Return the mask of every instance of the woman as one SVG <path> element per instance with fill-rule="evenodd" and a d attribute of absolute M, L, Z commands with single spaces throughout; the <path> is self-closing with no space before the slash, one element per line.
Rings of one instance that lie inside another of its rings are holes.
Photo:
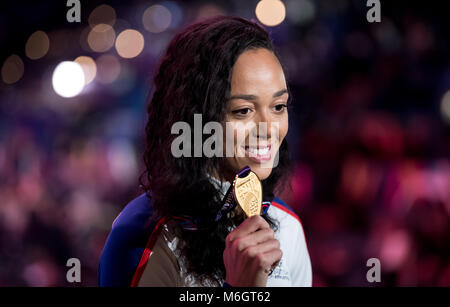
<path fill-rule="evenodd" d="M 310 286 L 312 282 L 311 264 L 300 219 L 279 199 L 274 197 L 288 181 L 289 165 L 288 150 L 285 138 L 288 128 L 288 110 L 289 94 L 282 68 L 267 32 L 257 24 L 240 18 L 220 16 L 191 25 L 176 36 L 169 45 L 154 79 L 155 90 L 148 106 L 148 122 L 146 128 L 147 145 L 144 157 L 147 183 L 142 183 L 145 193 L 129 203 L 116 219 L 103 251 L 99 267 L 99 284 L 106 286 Z M 224 197 L 239 170 L 248 165 L 262 182 L 263 199 L 271 205 L 265 214 L 246 218 L 223 210 Z M 173 130 L 174 124 L 184 122 L 193 128 L 200 115 L 202 123 L 217 122 L 232 132 L 224 135 L 223 152 L 227 147 L 232 149 L 232 154 L 209 156 L 202 152 L 202 143 L 185 144 L 183 150 L 192 153 L 181 157 L 174 154 L 174 141 L 177 137 Z M 265 123 L 266 129 L 245 129 L 243 142 L 236 137 L 245 125 Z"/>

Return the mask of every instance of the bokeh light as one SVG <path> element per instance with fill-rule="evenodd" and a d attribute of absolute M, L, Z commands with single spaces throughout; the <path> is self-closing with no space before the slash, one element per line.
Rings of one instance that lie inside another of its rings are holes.
<path fill-rule="evenodd" d="M 441 101 L 440 110 L 441 110 L 441 114 L 446 123 L 450 125 L 450 90 L 444 94 L 444 95 Z"/>
<path fill-rule="evenodd" d="M 52 81 L 53 87 L 56 93 L 61 96 L 66 98 L 73 97 L 79 94 L 83 89 L 85 84 L 85 80 L 84 73 L 82 67 L 78 63 L 70 61 L 63 61 L 57 65 L 53 73 Z"/>
<path fill-rule="evenodd" d="M 402 44 L 402 38 L 400 33 L 396 26 L 392 21 L 387 18 L 384 18 L 382 23 L 377 24 L 374 28 L 374 34 L 380 47 L 384 49 L 387 52 L 394 52 L 400 49 Z"/>
<path fill-rule="evenodd" d="M 286 11 L 287 17 L 291 22 L 302 25 L 307 23 L 314 19 L 316 11 L 314 3 L 310 0 L 288 0 L 286 3 Z"/>
<path fill-rule="evenodd" d="M 113 26 L 116 20 L 116 14 L 115 10 L 111 6 L 104 4 L 97 7 L 93 10 L 89 16 L 88 21 L 91 27 L 94 27 L 99 24 L 107 24 L 111 26 Z"/>
<path fill-rule="evenodd" d="M 21 58 L 17 55 L 13 54 L 6 59 L 2 67 L 1 72 L 3 82 L 7 84 L 12 84 L 20 80 L 22 77 L 24 73 L 24 64 Z"/>
<path fill-rule="evenodd" d="M 35 31 L 28 39 L 25 48 L 25 53 L 28 58 L 33 59 L 38 59 L 43 57 L 47 54 L 49 49 L 50 43 L 49 39 L 46 33 L 42 31 Z"/>
<path fill-rule="evenodd" d="M 106 54 L 101 56 L 96 60 L 97 66 L 97 79 L 99 83 L 104 84 L 109 84 L 115 81 L 119 77 L 121 70 L 121 65 L 117 57 L 113 55 Z"/>
<path fill-rule="evenodd" d="M 96 52 L 103 52 L 107 51 L 114 45 L 115 37 L 115 31 L 110 25 L 106 24 L 98 24 L 89 32 L 88 37 L 88 43 L 91 49 Z"/>
<path fill-rule="evenodd" d="M 159 33 L 165 31 L 169 27 L 171 23 L 172 17 L 171 13 L 165 6 L 156 4 L 151 6 L 145 10 L 142 18 L 142 22 L 145 29 L 150 32 L 155 33 Z"/>
<path fill-rule="evenodd" d="M 115 46 L 118 53 L 121 57 L 126 58 L 133 58 L 140 54 L 144 47 L 144 37 L 139 31 L 131 29 L 127 29 L 119 34 L 116 40 Z"/>
<path fill-rule="evenodd" d="M 165 7 L 170 11 L 171 15 L 171 22 L 169 26 L 169 29 L 178 29 L 180 26 L 183 20 L 184 11 L 182 9 L 179 4 L 173 1 L 164 1 L 159 4 Z"/>
<path fill-rule="evenodd" d="M 85 85 L 89 84 L 95 78 L 97 70 L 97 67 L 95 62 L 91 57 L 85 56 L 79 56 L 73 61 L 79 64 L 83 70 L 85 78 Z"/>
<path fill-rule="evenodd" d="M 257 5 L 255 11 L 256 16 L 261 23 L 268 26 L 274 26 L 278 25 L 284 21 L 286 15 L 286 11 L 285 6 L 282 1 L 276 0 L 261 0 Z"/>

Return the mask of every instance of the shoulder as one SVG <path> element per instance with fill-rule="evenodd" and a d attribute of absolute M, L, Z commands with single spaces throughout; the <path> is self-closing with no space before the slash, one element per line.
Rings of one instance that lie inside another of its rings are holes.
<path fill-rule="evenodd" d="M 113 223 L 113 228 L 118 227 L 125 225 L 134 225 L 138 226 L 140 224 L 145 223 L 145 220 L 151 215 L 152 211 L 151 202 L 151 198 L 147 194 L 143 193 L 128 203 L 115 219 Z"/>
<path fill-rule="evenodd" d="M 302 228 L 302 223 L 299 217 L 284 201 L 277 197 L 272 200 L 270 210 L 269 208 L 269 213 L 279 218 L 280 217 L 286 218 L 294 224 L 299 224 Z"/>
<path fill-rule="evenodd" d="M 306 239 L 302 223 L 299 217 L 285 202 L 278 198 L 274 198 L 269 209 L 268 214 L 276 220 L 279 224 L 278 234 L 280 239 L 284 242 L 289 242 L 293 243 L 294 238 L 299 245 L 304 246 L 307 250 Z"/>
<path fill-rule="evenodd" d="M 130 286 L 134 276 L 138 267 L 140 260 L 151 235 L 157 226 L 157 220 L 152 220 L 152 209 L 150 197 L 144 193 L 129 202 L 114 221 L 101 255 L 98 271 L 98 281 L 100 286 Z"/>

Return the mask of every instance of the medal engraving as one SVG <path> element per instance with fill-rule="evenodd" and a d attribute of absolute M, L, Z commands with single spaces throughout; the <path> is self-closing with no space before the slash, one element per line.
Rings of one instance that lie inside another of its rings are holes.
<path fill-rule="evenodd" d="M 261 211 L 262 199 L 262 186 L 260 181 L 257 175 L 254 172 L 250 171 L 246 176 L 242 178 L 237 176 L 234 182 L 234 195 L 237 202 L 242 209 L 248 217 L 255 215 L 260 215 Z"/>

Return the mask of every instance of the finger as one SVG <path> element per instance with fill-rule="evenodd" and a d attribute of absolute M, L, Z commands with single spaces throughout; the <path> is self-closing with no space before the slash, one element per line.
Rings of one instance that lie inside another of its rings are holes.
<path fill-rule="evenodd" d="M 249 248 L 244 252 L 248 253 L 248 258 L 251 258 L 250 262 L 258 268 L 258 270 L 262 271 L 266 274 L 270 272 L 271 268 L 275 266 L 282 258 L 282 251 L 278 248 L 269 248 L 265 247 L 269 250 L 263 253 L 259 252 L 254 255 L 256 248 L 252 247 Z"/>
<path fill-rule="evenodd" d="M 248 218 L 240 225 L 227 236 L 227 239 L 229 243 L 230 243 L 236 239 L 247 235 L 251 233 L 261 229 L 270 228 L 269 224 L 260 216 L 256 215 Z"/>
<path fill-rule="evenodd" d="M 280 250 L 280 244 L 278 240 L 274 239 L 270 239 L 262 243 L 248 247 L 244 252 L 245 253 L 251 258 L 256 258 L 267 253 L 269 253 L 273 251 L 274 250 Z M 272 265 L 273 263 L 274 262 L 269 263 Z"/>
<path fill-rule="evenodd" d="M 257 245 L 264 242 L 274 239 L 274 234 L 273 230 L 269 228 L 264 228 L 266 229 L 261 229 L 254 232 L 246 236 L 239 238 L 233 242 L 235 242 L 235 245 L 237 241 L 237 248 L 240 252 L 251 246 Z"/>
<path fill-rule="evenodd" d="M 281 260 L 283 252 L 279 249 L 275 249 L 267 252 L 263 255 L 266 257 L 267 261 L 270 265 L 265 268 L 268 272 L 266 273 L 269 273 L 271 269 L 274 269 L 279 263 Z"/>
<path fill-rule="evenodd" d="M 271 268 L 272 270 L 276 268 L 279 264 L 281 260 L 281 258 L 280 256 L 280 260 L 276 261 L 272 266 Z"/>

